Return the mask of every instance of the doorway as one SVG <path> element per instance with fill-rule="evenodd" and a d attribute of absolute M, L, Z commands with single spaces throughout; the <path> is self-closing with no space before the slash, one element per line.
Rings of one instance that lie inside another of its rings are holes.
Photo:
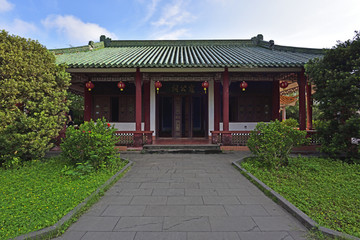
<path fill-rule="evenodd" d="M 186 95 L 161 95 L 157 97 L 158 121 L 158 132 L 157 136 L 161 137 L 184 138 L 200 138 L 207 137 L 208 122 L 207 115 L 207 95 L 203 94 L 190 94 Z"/>

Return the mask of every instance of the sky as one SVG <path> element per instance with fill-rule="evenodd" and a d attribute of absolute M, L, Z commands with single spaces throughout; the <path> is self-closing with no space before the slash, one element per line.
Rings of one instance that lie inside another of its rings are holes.
<path fill-rule="evenodd" d="M 116 40 L 201 39 L 250 39 L 258 34 L 262 34 L 265 41 L 274 40 L 276 45 L 316 48 L 331 48 L 339 41 L 344 41 L 353 38 L 356 30 L 360 31 L 360 0 L 213 0 L 104 0 L 100 1 L 82 0 L 0 0 L 0 29 L 4 29 L 9 33 L 36 40 L 50 49 L 72 47 L 86 45 L 91 41 L 98 42 L 101 34 Z"/>

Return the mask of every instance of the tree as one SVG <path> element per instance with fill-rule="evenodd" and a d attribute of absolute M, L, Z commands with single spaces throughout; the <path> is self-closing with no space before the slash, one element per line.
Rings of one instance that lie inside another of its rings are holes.
<path fill-rule="evenodd" d="M 318 129 L 322 144 L 322 151 L 335 158 L 341 157 L 350 162 L 360 162 L 360 147 L 351 143 L 351 137 L 355 137 L 360 138 L 360 116 L 359 112 L 360 108 L 360 36 L 359 32 L 355 32 L 355 36 L 352 40 L 348 40 L 344 42 L 339 42 L 331 49 L 327 50 L 323 58 L 312 60 L 305 66 L 311 80 L 316 86 L 314 98 L 318 102 L 321 113 L 320 118 L 322 121 Z"/>
<path fill-rule="evenodd" d="M 66 100 L 67 90 L 70 83 L 70 76 L 65 70 L 65 65 L 56 65 L 54 54 L 50 53 L 47 49 L 36 41 L 19 37 L 19 36 L 10 35 L 3 29 L 0 33 L 0 165 L 10 166 L 19 162 L 43 156 L 46 151 L 51 147 L 50 141 L 56 137 L 63 126 L 65 122 L 65 114 L 68 109 Z"/>

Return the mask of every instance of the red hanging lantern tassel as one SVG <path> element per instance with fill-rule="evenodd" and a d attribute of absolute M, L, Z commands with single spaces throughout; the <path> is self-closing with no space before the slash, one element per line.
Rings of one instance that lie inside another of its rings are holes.
<path fill-rule="evenodd" d="M 241 84 L 240 82 L 240 88 L 243 90 L 241 91 L 245 91 L 245 90 L 248 86 L 248 85 L 244 80 Z"/>
<path fill-rule="evenodd" d="M 90 91 L 92 91 L 90 90 L 94 88 L 94 84 L 90 81 L 85 84 L 85 85 L 89 92 Z"/>
<path fill-rule="evenodd" d="M 156 81 L 155 83 L 155 87 L 158 95 L 159 92 L 159 90 L 162 86 L 162 83 L 160 81 Z"/>
<path fill-rule="evenodd" d="M 206 95 L 207 88 L 209 87 L 209 83 L 206 81 L 205 80 L 202 84 L 203 89 L 204 89 Z"/>
<path fill-rule="evenodd" d="M 283 81 L 283 82 L 280 83 L 280 87 L 286 89 L 284 88 L 288 87 L 288 82 Z"/>
<path fill-rule="evenodd" d="M 121 90 L 119 91 L 123 91 L 126 85 L 125 86 L 125 82 L 124 84 L 121 80 L 117 85 L 117 87 Z"/>

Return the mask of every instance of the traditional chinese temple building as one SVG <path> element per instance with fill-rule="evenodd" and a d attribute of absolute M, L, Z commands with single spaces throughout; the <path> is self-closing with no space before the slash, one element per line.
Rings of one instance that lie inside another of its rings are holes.
<path fill-rule="evenodd" d="M 288 85 L 296 86 L 299 108 L 300 130 L 312 129 L 311 98 L 311 88 L 304 73 L 304 64 L 310 59 L 323 56 L 323 51 L 319 49 L 288 47 L 275 45 L 274 41 L 264 41 L 261 34 L 249 40 L 148 40 L 134 41 L 112 40 L 101 35 L 99 43 L 89 42 L 88 46 L 54 50 L 58 63 L 66 63 L 72 78 L 71 90 L 83 95 L 85 104 L 84 121 L 104 117 L 115 125 L 125 144 L 132 144 L 138 146 L 151 143 L 155 139 L 212 139 L 212 143 L 220 143 L 224 145 L 243 145 L 243 136 L 255 127 L 257 123 L 280 119 L 280 100 Z"/>

